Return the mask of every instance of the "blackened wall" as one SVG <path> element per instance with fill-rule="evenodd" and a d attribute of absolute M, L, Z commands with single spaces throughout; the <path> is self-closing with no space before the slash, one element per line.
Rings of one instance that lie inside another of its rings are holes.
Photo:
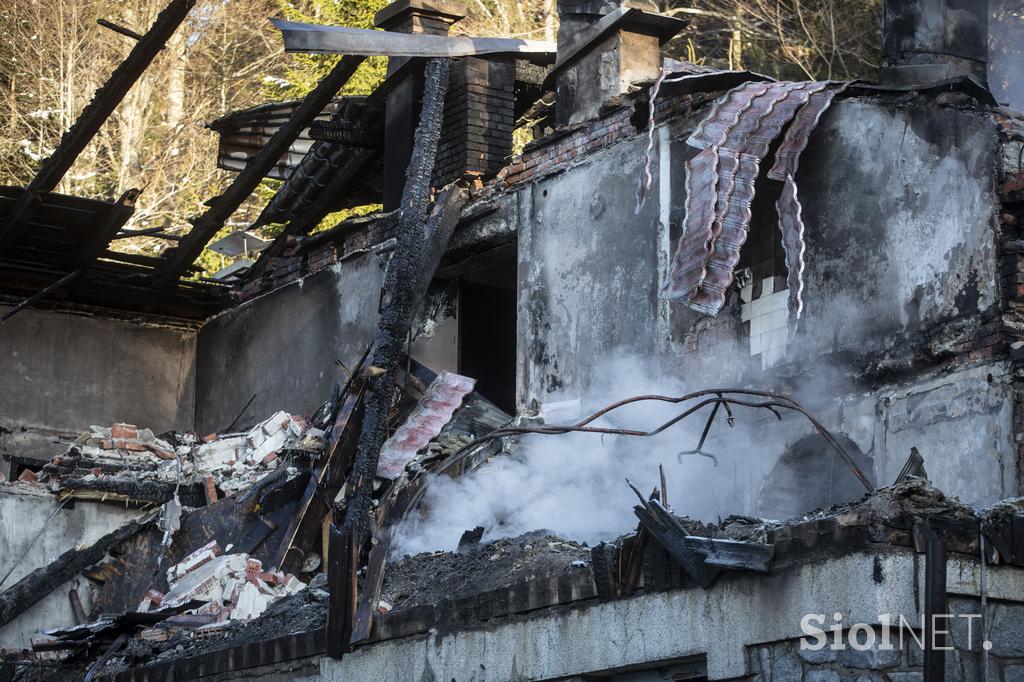
<path fill-rule="evenodd" d="M 359 359 L 370 341 L 376 320 L 384 269 L 376 255 L 363 255 L 335 265 L 227 311 L 209 320 L 199 333 L 196 390 L 196 429 L 202 433 L 223 430 L 231 423 L 254 394 L 255 398 L 240 420 L 238 427 L 247 427 L 279 410 L 308 416 L 329 397 L 333 382 L 344 383 L 345 373 L 334 364 L 338 359 L 351 368 Z"/>

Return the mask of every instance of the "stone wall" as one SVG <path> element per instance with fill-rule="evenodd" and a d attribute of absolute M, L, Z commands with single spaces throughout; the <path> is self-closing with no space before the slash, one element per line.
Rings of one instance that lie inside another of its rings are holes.
<path fill-rule="evenodd" d="M 838 647 L 831 637 L 820 650 L 807 648 L 797 639 L 749 648 L 751 682 L 923 682 L 924 637 L 920 629 L 901 629 L 895 625 L 888 630 L 888 645 L 882 645 L 885 636 L 882 627 L 874 626 L 869 634 L 863 630 L 856 632 L 857 648 L 850 646 L 850 631 L 846 630 Z M 956 596 L 948 601 L 949 620 L 940 620 L 939 630 L 948 628 L 949 638 L 945 645 L 945 680 L 979 680 L 983 682 L 1010 682 L 1024 679 L 1024 605 L 1017 603 L 989 603 L 985 612 L 986 624 L 982 632 L 980 600 Z"/>

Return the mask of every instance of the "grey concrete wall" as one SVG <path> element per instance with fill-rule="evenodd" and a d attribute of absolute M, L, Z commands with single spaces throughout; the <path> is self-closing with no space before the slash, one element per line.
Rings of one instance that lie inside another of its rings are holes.
<path fill-rule="evenodd" d="M 210 318 L 201 330 L 197 342 L 196 429 L 203 433 L 225 429 L 255 393 L 256 397 L 238 424 L 244 428 L 280 410 L 307 416 L 329 398 L 332 383 L 344 381 L 345 375 L 335 364 L 336 359 L 351 367 L 358 361 L 370 340 L 376 321 L 383 276 L 382 263 L 376 255 L 368 254 L 345 261 Z"/>
<path fill-rule="evenodd" d="M 53 443 L 54 437 L 80 433 L 93 424 L 132 423 L 160 431 L 191 428 L 194 403 L 195 330 L 47 311 L 25 310 L 4 323 L 0 343 L 0 453 L 48 459 L 65 448 Z"/>
<path fill-rule="evenodd" d="M 635 179 L 639 177 L 646 139 L 634 138 L 591 156 L 584 164 L 531 185 L 519 191 L 519 372 L 517 398 L 521 407 L 537 403 L 544 413 L 558 413 L 558 404 L 577 402 L 589 389 L 606 356 L 618 349 L 653 357 L 658 344 L 655 336 L 658 302 L 658 202 L 649 201 L 640 216 L 635 216 Z"/>
<path fill-rule="evenodd" d="M 847 100 L 836 105 L 812 136 L 797 176 L 806 229 L 806 320 L 801 331 L 803 346 L 810 352 L 877 349 L 887 342 L 887 334 L 921 332 L 928 324 L 958 316 L 977 314 L 997 304 L 997 272 L 994 222 L 997 206 L 994 185 L 997 156 L 995 123 L 988 114 L 927 106 L 908 107 L 882 106 L 866 100 Z"/>
<path fill-rule="evenodd" d="M 35 569 L 45 566 L 68 550 L 92 543 L 136 517 L 139 512 L 113 504 L 83 501 L 76 501 L 74 508 L 57 511 L 59 504 L 55 496 L 44 490 L 21 483 L 0 484 L 0 578 L 13 568 L 13 572 L 0 589 L 6 589 Z M 67 593 L 75 586 L 87 612 L 91 607 L 89 581 L 75 578 L 61 586 L 30 609 L 0 629 L 0 648 L 17 650 L 30 647 L 30 640 L 41 630 L 76 624 Z"/>
<path fill-rule="evenodd" d="M 783 364 L 786 388 L 823 416 L 829 429 L 848 434 L 875 462 L 875 479 L 881 486 L 893 479 L 914 446 L 919 449 L 937 486 L 966 500 L 985 504 L 1017 493 L 1012 378 L 1007 367 L 999 363 L 943 374 L 929 373 L 919 350 L 935 347 L 934 330 L 993 313 L 998 305 L 994 172 L 997 154 L 995 125 L 987 114 L 923 104 L 908 106 L 852 98 L 836 103 L 813 136 L 801 162 L 798 183 L 806 227 L 805 316 Z M 584 162 L 518 190 L 520 303 L 518 401 L 521 407 L 539 406 L 551 421 L 566 421 L 584 404 L 606 403 L 628 394 L 591 396 L 595 377 L 608 369 L 610 356 L 633 356 L 651 391 L 777 383 L 780 372 L 751 357 L 739 309 L 725 309 L 715 320 L 658 299 L 683 215 L 689 121 L 678 119 L 656 130 L 651 190 L 640 214 L 635 214 L 637 184 L 646 141 L 641 135 L 586 157 Z M 787 446 L 806 434 L 806 423 L 774 431 L 769 424 L 744 446 L 757 452 L 722 464 L 735 470 L 705 483 L 747 513 L 756 513 L 763 479 Z M 886 381 L 862 376 L 866 364 L 906 369 L 915 361 L 914 373 Z M 752 230 L 776 230 L 770 202 L 754 219 Z M 623 377 L 622 388 L 637 386 L 637 377 Z"/>
<path fill-rule="evenodd" d="M 920 622 L 917 596 L 923 588 L 923 576 L 911 551 L 860 553 L 816 562 L 771 575 L 735 575 L 733 580 L 721 579 L 710 589 L 686 588 L 575 608 L 541 611 L 521 619 L 509 619 L 475 630 L 431 633 L 360 647 L 340 660 L 321 659 L 321 678 L 333 682 L 376 680 L 552 680 L 599 674 L 625 668 L 657 667 L 661 663 L 705 654 L 709 680 L 746 679 L 762 668 L 759 652 L 765 644 L 803 637 L 800 622 L 806 613 L 843 614 L 843 622 L 880 625 L 882 613 Z M 1024 570 L 994 565 L 987 570 L 988 596 L 992 602 L 1006 600 L 1014 605 L 1004 614 L 999 635 L 1005 640 L 1004 655 L 1020 649 L 1013 639 L 1024 625 L 1021 598 L 1024 593 Z M 980 577 L 976 562 L 952 557 L 947 568 L 947 590 L 950 595 L 978 595 Z M 803 680 L 799 658 L 796 677 L 775 676 L 775 681 Z M 839 677 L 810 677 L 806 680 L 835 680 Z M 904 670 L 921 670 L 912 664 Z M 909 682 L 913 677 L 892 679 Z M 851 671 L 864 666 L 850 664 Z"/>

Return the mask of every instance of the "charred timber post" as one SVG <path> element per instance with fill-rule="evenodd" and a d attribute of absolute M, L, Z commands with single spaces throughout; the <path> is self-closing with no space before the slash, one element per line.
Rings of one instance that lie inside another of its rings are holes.
<path fill-rule="evenodd" d="M 371 364 L 386 371 L 367 380 L 366 408 L 348 488 L 355 493 L 346 508 L 342 531 L 353 529 L 361 535 L 369 529 L 368 516 L 371 502 L 372 482 L 375 477 L 380 450 L 386 436 L 387 417 L 393 401 L 399 364 L 418 300 L 423 295 L 418 286 L 423 277 L 422 270 L 426 220 L 429 201 L 430 185 L 439 138 L 450 63 L 445 59 L 432 59 L 426 66 L 423 105 L 402 199 L 396 246 L 386 273 L 383 307 L 375 335 Z"/>
<path fill-rule="evenodd" d="M 0 246 L 26 224 L 39 201 L 39 194 L 53 191 L 92 138 L 177 29 L 195 4 L 195 0 L 171 0 L 145 35 L 140 38 L 127 57 L 96 92 L 71 128 L 63 135 L 55 151 L 42 165 L 38 172 L 0 224 Z"/>
<path fill-rule="evenodd" d="M 356 608 L 356 580 L 357 558 L 355 550 L 354 533 L 352 529 L 341 531 L 332 524 L 329 531 L 328 570 L 329 599 L 326 638 L 326 649 L 328 656 L 339 659 L 351 650 L 350 642 L 352 634 Z"/>
<path fill-rule="evenodd" d="M 101 561 L 110 549 L 134 535 L 148 525 L 149 519 L 141 522 L 133 521 L 115 530 L 101 538 L 94 544 L 82 550 L 72 549 L 65 552 L 48 565 L 34 570 L 0 594 L 0 627 L 4 626 L 86 568 Z"/>
<path fill-rule="evenodd" d="M 200 254 L 207 244 L 286 152 L 297 137 L 323 110 L 352 76 L 366 57 L 347 55 L 340 59 L 334 67 L 302 101 L 284 125 L 277 130 L 264 147 L 251 159 L 223 193 L 214 199 L 209 209 L 196 220 L 192 229 L 170 253 L 157 276 L 164 281 L 175 281 L 184 274 Z"/>

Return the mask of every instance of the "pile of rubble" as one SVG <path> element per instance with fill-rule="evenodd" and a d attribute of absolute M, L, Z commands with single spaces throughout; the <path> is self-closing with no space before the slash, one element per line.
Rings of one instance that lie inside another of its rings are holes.
<path fill-rule="evenodd" d="M 200 601 L 202 606 L 184 610 L 184 614 L 206 616 L 209 621 L 196 629 L 214 627 L 228 620 L 246 621 L 260 616 L 273 601 L 304 589 L 306 585 L 293 575 L 272 570 L 264 571 L 261 562 L 244 553 L 225 554 L 216 541 L 212 541 L 167 570 L 167 577 L 170 588 L 166 595 L 153 590 L 147 591 L 145 600 L 138 610 L 144 612 L 154 608 L 174 608 Z"/>
<path fill-rule="evenodd" d="M 407 557 L 391 565 L 385 575 L 380 606 L 382 610 L 402 610 L 417 605 L 434 603 L 463 596 L 475 595 L 489 590 L 530 581 L 538 577 L 558 575 L 589 564 L 591 551 L 586 544 L 559 537 L 546 530 L 536 530 L 511 538 L 503 538 L 481 544 L 473 541 L 463 542 L 457 552 L 433 552 Z"/>
<path fill-rule="evenodd" d="M 177 495 L 185 506 L 198 506 L 218 499 L 218 493 L 227 495 L 246 489 L 280 464 L 282 454 L 293 452 L 318 452 L 324 448 L 324 430 L 312 426 L 304 418 L 280 411 L 246 432 L 210 435 L 202 437 L 192 433 L 155 435 L 151 430 L 128 424 L 115 424 L 109 428 L 94 426 L 77 438 L 64 453 L 53 458 L 38 475 L 30 476 L 47 484 L 54 493 L 79 498 L 161 503 Z"/>

